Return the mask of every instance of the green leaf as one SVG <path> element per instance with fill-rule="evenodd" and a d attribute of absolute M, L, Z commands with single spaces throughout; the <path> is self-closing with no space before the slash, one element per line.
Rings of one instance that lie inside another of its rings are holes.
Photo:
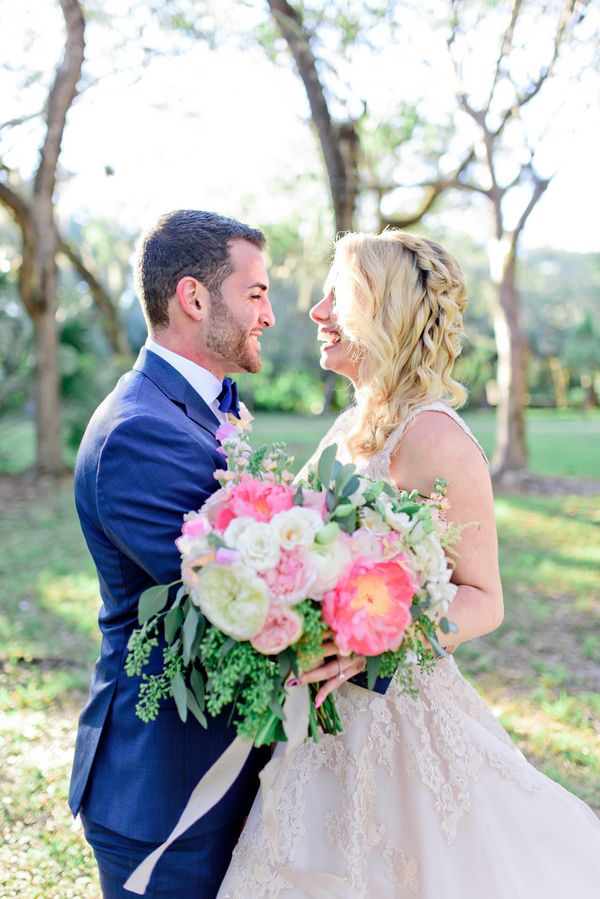
<path fill-rule="evenodd" d="M 354 505 L 350 503 L 345 502 L 339 504 L 334 510 L 332 514 L 334 518 L 344 518 L 352 513 L 356 511 Z"/>
<path fill-rule="evenodd" d="M 196 635 L 200 615 L 197 609 L 192 604 L 188 611 L 182 628 L 183 642 L 183 652 L 182 650 L 184 664 L 188 664 L 190 660 L 190 651 Z"/>
<path fill-rule="evenodd" d="M 222 660 L 233 647 L 237 642 L 233 637 L 228 637 L 221 647 L 219 654 Z"/>
<path fill-rule="evenodd" d="M 198 705 L 201 710 L 203 710 L 205 706 L 205 696 L 204 679 L 200 671 L 194 667 L 191 672 L 190 681 L 191 687 Z"/>
<path fill-rule="evenodd" d="M 445 657 L 449 657 L 449 655 L 446 651 L 441 645 L 435 636 L 431 632 L 428 636 L 429 641 L 433 649 L 438 656 Z"/>
<path fill-rule="evenodd" d="M 298 486 L 294 494 L 293 499 L 293 504 L 300 506 L 303 504 L 304 499 L 303 494 L 303 490 L 301 486 Z"/>
<path fill-rule="evenodd" d="M 170 609 L 164 620 L 164 626 L 165 638 L 168 643 L 171 643 L 180 626 L 183 619 L 183 613 L 180 607 L 178 606 Z"/>
<path fill-rule="evenodd" d="M 341 492 L 341 496 L 344 498 L 350 497 L 360 486 L 360 479 L 355 474 L 347 483 Z"/>
<path fill-rule="evenodd" d="M 337 444 L 333 444 L 324 450 L 319 460 L 317 469 L 319 478 L 321 481 L 324 487 L 328 488 L 332 479 L 333 471 L 337 450 Z"/>
<path fill-rule="evenodd" d="M 168 599 L 168 586 L 164 585 L 156 585 L 144 591 L 140 596 L 138 606 L 138 620 L 140 624 L 146 623 L 151 617 L 155 615 L 163 609 Z"/>
<path fill-rule="evenodd" d="M 367 662 L 368 686 L 369 690 L 373 690 L 381 668 L 382 660 L 380 656 L 367 657 Z"/>
<path fill-rule="evenodd" d="M 202 727 L 207 728 L 207 720 L 196 700 L 195 696 L 190 689 L 186 689 L 186 693 L 187 707 L 198 721 Z"/>
<path fill-rule="evenodd" d="M 180 719 L 184 722 L 187 720 L 187 691 L 184 679 L 180 672 L 176 672 L 173 677 L 171 683 L 173 695 L 177 708 Z"/>
<path fill-rule="evenodd" d="M 352 480 L 355 475 L 356 468 L 353 463 L 348 463 L 340 467 L 335 479 L 335 483 L 334 487 L 336 496 L 340 496 L 348 483 Z"/>

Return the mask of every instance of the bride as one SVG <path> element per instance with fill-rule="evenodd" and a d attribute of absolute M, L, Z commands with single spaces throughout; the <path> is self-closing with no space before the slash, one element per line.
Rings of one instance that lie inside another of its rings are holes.
<path fill-rule="evenodd" d="M 343 734 L 304 743 L 294 756 L 276 807 L 278 846 L 265 831 L 259 792 L 217 899 L 436 899 L 595 899 L 600 881 L 600 822 L 584 803 L 532 767 L 449 657 L 438 659 L 433 675 L 416 673 L 417 699 L 406 695 L 393 679 L 384 696 L 346 682 L 364 666 L 364 658 L 334 656 L 336 647 L 328 646 L 323 664 L 300 677 L 301 683 L 324 682 L 316 702 L 337 686 L 336 702 L 345 728 Z M 428 495 L 437 476 L 449 481 L 450 520 L 479 523 L 464 529 L 453 580 L 459 587 L 450 612 L 459 633 L 439 636 L 450 653 L 460 643 L 496 629 L 504 618 L 490 478 L 484 452 L 455 410 L 465 399 L 465 390 L 450 374 L 459 350 L 466 291 L 458 263 L 437 244 L 413 234 L 389 230 L 380 235 L 348 234 L 338 241 L 323 299 L 310 311 L 322 341 L 321 366 L 346 376 L 355 386 L 356 404 L 338 418 L 313 457 L 313 462 L 327 445 L 337 442 L 341 461 L 353 460 L 363 473 Z"/>

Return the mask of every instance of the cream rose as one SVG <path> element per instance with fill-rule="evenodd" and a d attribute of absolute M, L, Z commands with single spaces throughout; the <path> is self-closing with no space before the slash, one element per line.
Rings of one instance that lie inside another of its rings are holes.
<path fill-rule="evenodd" d="M 311 587 L 311 596 L 315 599 L 320 600 L 326 591 L 333 589 L 345 568 L 352 558 L 352 554 L 347 543 L 340 540 L 332 543 L 320 545 L 309 551 L 310 564 L 312 569 L 316 572 L 316 578 Z"/>
<path fill-rule="evenodd" d="M 377 535 L 382 536 L 389 532 L 390 528 L 381 515 L 375 510 L 367 507 L 360 510 L 360 518 L 362 526 L 372 533 Z"/>
<path fill-rule="evenodd" d="M 199 571 L 197 584 L 193 589 L 191 595 L 192 602 L 199 607 L 212 624 L 236 640 L 250 640 L 260 632 L 266 620 L 269 607 L 269 600 L 266 587 L 262 580 L 248 567 L 239 562 L 226 566 L 211 564 Z"/>

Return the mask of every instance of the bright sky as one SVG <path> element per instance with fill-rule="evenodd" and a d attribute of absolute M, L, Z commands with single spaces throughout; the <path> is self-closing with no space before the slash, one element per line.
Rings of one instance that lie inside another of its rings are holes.
<path fill-rule="evenodd" d="M 221 47 L 211 52 L 198 43 L 175 54 L 155 58 L 143 71 L 141 77 L 105 75 L 79 99 L 69 115 L 60 167 L 70 175 L 60 190 L 60 216 L 115 218 L 134 230 L 141 230 L 164 211 L 182 206 L 212 209 L 240 217 L 259 225 L 285 218 L 291 210 L 308 217 L 328 204 L 315 139 L 307 121 L 307 106 L 303 88 L 291 66 L 275 68 L 258 48 Z M 547 168 L 559 170 L 529 222 L 523 239 L 528 246 L 545 245 L 580 251 L 599 250 L 600 179 L 596 176 L 600 154 L 600 104 L 593 103 L 585 110 L 586 99 L 571 102 L 547 137 Z M 61 48 L 61 19 L 56 10 L 33 0 L 2 0 L 0 15 L 0 57 L 17 68 L 32 59 L 43 71 L 51 72 Z M 354 60 L 354 81 L 364 79 L 364 94 L 383 123 L 401 96 L 408 99 L 416 84 L 415 71 L 426 53 L 430 61 L 441 54 L 429 44 L 426 50 L 416 31 L 410 52 Z M 35 123 L 6 134 L 0 144 L 6 162 L 27 173 L 35 163 L 38 143 Z M 13 76 L 0 70 L 0 123 L 35 108 L 35 89 L 16 96 Z M 434 65 L 429 65 L 417 82 L 428 91 L 428 104 L 439 109 L 452 100 L 450 80 Z M 97 77 L 112 67 L 111 37 L 92 27 L 88 28 L 89 67 Z M 449 226 L 482 234 L 482 221 L 478 214 L 453 212 Z M 35 22 L 36 33 L 28 44 L 26 23 Z M 133 27 L 132 19 L 121 18 L 118 29 Z M 598 96 L 598 86 L 590 80 L 590 90 Z M 137 59 L 130 53 L 128 60 L 134 69 Z M 105 166 L 115 171 L 107 177 Z"/>

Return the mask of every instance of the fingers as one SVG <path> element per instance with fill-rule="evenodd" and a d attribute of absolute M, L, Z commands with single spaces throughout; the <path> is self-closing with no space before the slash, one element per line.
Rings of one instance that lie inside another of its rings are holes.
<path fill-rule="evenodd" d="M 363 671 L 366 663 L 364 656 L 359 656 L 352 659 L 349 665 L 346 663 L 350 660 L 345 659 L 341 662 L 342 668 L 343 678 L 339 676 L 339 668 L 336 661 L 336 675 L 330 678 L 322 685 L 315 698 L 315 708 L 319 708 L 327 696 L 334 690 L 338 688 L 349 679 Z"/>

